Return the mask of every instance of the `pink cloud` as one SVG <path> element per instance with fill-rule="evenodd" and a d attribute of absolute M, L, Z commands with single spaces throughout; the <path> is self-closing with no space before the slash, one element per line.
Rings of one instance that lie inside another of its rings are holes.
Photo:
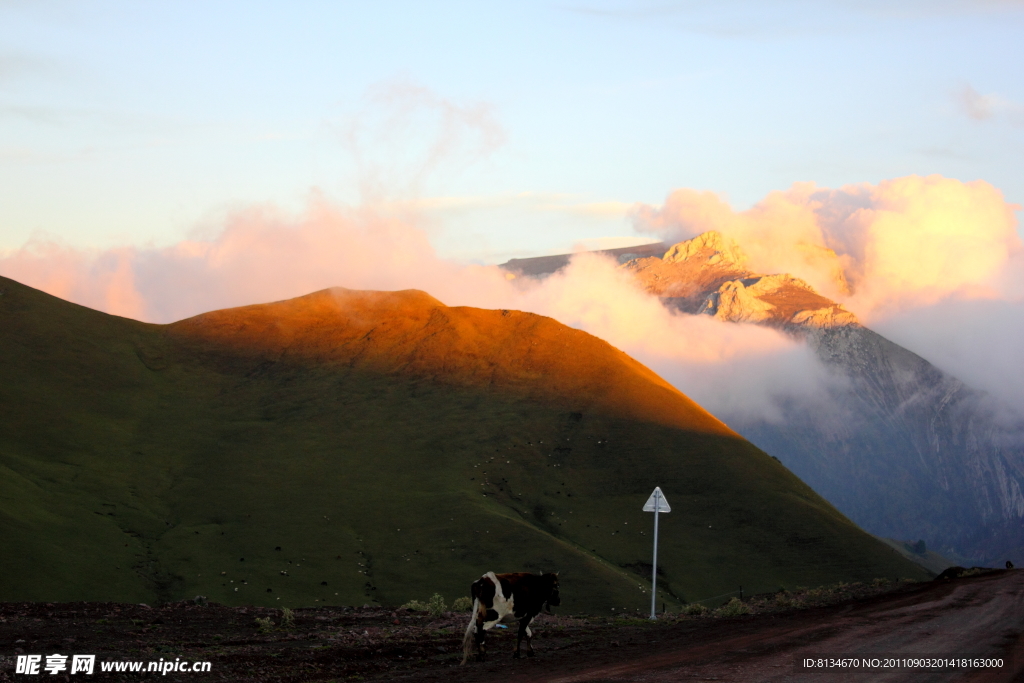
<path fill-rule="evenodd" d="M 876 185 L 848 185 L 835 191 L 800 182 L 785 192 L 773 192 L 748 211 L 736 212 L 716 195 L 683 189 L 672 192 L 661 208 L 640 205 L 633 210 L 637 229 L 675 242 L 712 229 L 733 237 L 749 255 L 751 268 L 768 273 L 787 272 L 807 280 L 824 294 L 841 301 L 869 322 L 920 306 L 932 305 L 948 297 L 987 298 L 1006 296 L 1019 278 L 1012 267 L 1023 248 L 1016 231 L 1015 205 L 1008 204 L 998 190 L 984 181 L 964 182 L 935 175 L 926 177 L 913 176 L 883 181 Z"/>
<path fill-rule="evenodd" d="M 0 258 L 0 274 L 92 308 L 152 322 L 168 322 L 214 309 L 285 299 L 333 286 L 376 290 L 423 289 L 447 304 L 526 310 L 546 315 L 599 336 L 653 368 L 710 410 L 751 418 L 774 419 L 778 396 L 815 394 L 828 379 L 807 348 L 773 330 L 675 313 L 642 291 L 612 260 L 579 254 L 565 271 L 540 281 L 512 280 L 497 267 L 469 266 L 438 258 L 413 203 L 382 203 L 355 207 L 335 204 L 313 194 L 305 210 L 293 215 L 266 204 L 231 214 L 217 235 L 160 248 L 125 247 L 107 250 L 78 250 L 40 239 Z M 970 330 L 938 325 L 942 315 L 905 316 L 907 311 L 939 307 L 953 301 L 1021 297 L 1022 252 L 1011 207 L 989 183 L 914 177 L 829 190 L 807 183 L 773 194 L 749 211 L 735 212 L 716 195 L 685 190 L 674 192 L 662 208 L 638 207 L 635 214 L 649 232 L 668 240 L 682 239 L 712 228 L 738 238 L 756 270 L 796 274 L 843 302 L 869 322 L 879 320 L 896 339 L 921 340 L 920 335 L 901 334 L 899 320 L 929 321 L 928 348 L 936 360 L 965 357 L 942 349 L 973 348 L 986 359 L 986 372 L 959 374 L 984 389 L 1000 375 L 996 367 L 1006 347 L 970 338 Z M 997 335 L 1001 322 L 986 323 L 987 334 Z M 946 369 L 962 371 L 971 364 L 956 363 Z M 1024 362 L 1011 354 L 1001 362 Z"/>
<path fill-rule="evenodd" d="M 164 248 L 127 247 L 108 251 L 77 250 L 37 241 L 0 259 L 0 273 L 69 300 L 104 311 L 153 322 L 168 322 L 214 309 L 285 299 L 333 286 L 378 290 L 423 289 L 447 304 L 526 310 L 546 315 L 599 336 L 677 382 L 677 386 L 712 410 L 729 408 L 738 413 L 772 417 L 775 394 L 813 391 L 816 386 L 807 350 L 775 331 L 674 313 L 643 291 L 611 259 L 579 254 L 565 271 L 540 281 L 513 279 L 497 267 L 467 266 L 438 258 L 416 216 L 398 204 L 364 207 L 337 206 L 315 195 L 304 212 L 293 216 L 269 206 L 253 207 L 230 216 L 218 236 L 205 240 L 192 239 Z M 744 363 L 749 371 L 735 375 L 735 363 Z"/>

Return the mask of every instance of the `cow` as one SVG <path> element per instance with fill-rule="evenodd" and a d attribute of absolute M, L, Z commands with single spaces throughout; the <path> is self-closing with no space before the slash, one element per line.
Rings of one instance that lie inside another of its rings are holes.
<path fill-rule="evenodd" d="M 527 639 L 527 657 L 534 656 L 532 645 L 532 632 L 528 626 L 542 610 L 550 612 L 550 606 L 558 606 L 560 602 L 557 572 L 540 575 L 525 573 L 510 573 L 498 574 L 488 572 L 471 585 L 470 593 L 473 599 L 472 615 L 466 630 L 463 643 L 464 656 L 461 664 L 465 664 L 471 654 L 475 634 L 478 661 L 485 661 L 485 632 L 503 620 L 513 617 L 519 620 L 516 648 L 513 657 L 519 659 L 523 637 Z"/>

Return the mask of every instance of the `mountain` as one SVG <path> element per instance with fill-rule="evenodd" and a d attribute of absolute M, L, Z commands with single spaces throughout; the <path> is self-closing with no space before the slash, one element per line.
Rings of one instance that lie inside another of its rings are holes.
<path fill-rule="evenodd" d="M 507 270 L 520 276 L 537 277 L 552 273 L 568 265 L 572 254 L 555 255 L 517 259 L 511 259 L 502 266 Z M 617 259 L 620 263 L 648 256 L 659 256 L 664 253 L 668 246 L 660 242 L 655 243 L 601 250 L 592 252 Z"/>
<path fill-rule="evenodd" d="M 535 314 L 447 307 L 423 292 L 359 292 L 333 288 L 288 301 L 216 311 L 168 325 L 153 325 L 99 313 L 0 278 L 0 472 L 0 533 L 6 544 L 0 559 L 0 600 L 176 600 L 201 595 L 229 605 L 398 604 L 440 592 L 450 600 L 467 593 L 469 583 L 487 570 L 561 571 L 564 610 L 605 613 L 648 606 L 652 519 L 640 510 L 655 484 L 663 487 L 673 511 L 661 519 L 658 586 L 669 605 L 728 593 L 896 576 L 924 578 L 926 573 L 855 526 L 793 474 L 639 363 L 599 339 Z"/>
<path fill-rule="evenodd" d="M 663 255 L 629 260 L 621 267 L 633 273 L 647 291 L 660 297 L 673 307 L 688 313 L 705 313 L 724 321 L 757 323 L 779 328 L 798 335 L 824 328 L 857 325 L 857 319 L 840 305 L 820 295 L 806 282 L 786 274 L 765 275 L 755 273 L 746 267 L 747 260 L 739 245 L 714 231 L 669 247 Z"/>
<path fill-rule="evenodd" d="M 713 231 L 667 248 L 664 254 L 631 260 L 620 267 L 634 274 L 643 287 L 683 313 L 710 315 L 724 321 L 754 323 L 779 329 L 807 343 L 836 379 L 813 401 L 787 401 L 781 407 L 785 416 L 781 422 L 768 423 L 725 414 L 720 417 L 760 447 L 781 459 L 792 471 L 861 526 L 879 536 L 920 539 L 940 552 L 982 563 L 1019 557 L 1024 547 L 1024 455 L 1023 428 L 1009 428 L 996 422 L 990 398 L 866 327 L 839 304 L 817 293 L 808 283 L 787 274 L 761 274 L 750 270 L 740 245 Z"/>

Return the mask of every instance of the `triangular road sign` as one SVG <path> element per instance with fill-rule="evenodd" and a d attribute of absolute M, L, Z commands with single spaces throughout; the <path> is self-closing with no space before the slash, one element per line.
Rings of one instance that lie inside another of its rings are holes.
<path fill-rule="evenodd" d="M 671 511 L 671 509 L 664 495 L 659 487 L 656 487 L 647 501 L 643 508 L 643 511 L 650 512 L 655 512 L 655 507 L 657 504 L 657 512 L 662 513 L 667 513 Z"/>

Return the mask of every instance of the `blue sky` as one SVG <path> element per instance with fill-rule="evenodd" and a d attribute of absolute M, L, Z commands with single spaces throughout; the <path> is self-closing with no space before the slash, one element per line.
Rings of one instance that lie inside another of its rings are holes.
<path fill-rule="evenodd" d="M 599 2 L 593 3 L 235 2 L 93 2 L 0 0 L 0 253 L 42 236 L 77 247 L 166 244 L 217 229 L 229 211 L 264 202 L 299 211 L 314 189 L 341 203 L 404 201 L 426 215 L 435 248 L 444 256 L 486 263 L 567 248 L 583 239 L 634 235 L 626 210 L 632 203 L 660 204 L 672 189 L 686 187 L 723 193 L 739 210 L 800 180 L 831 187 L 916 174 L 989 181 L 1015 203 L 1024 204 L 1024 2 L 904 2 L 898 11 L 881 2 Z"/>

